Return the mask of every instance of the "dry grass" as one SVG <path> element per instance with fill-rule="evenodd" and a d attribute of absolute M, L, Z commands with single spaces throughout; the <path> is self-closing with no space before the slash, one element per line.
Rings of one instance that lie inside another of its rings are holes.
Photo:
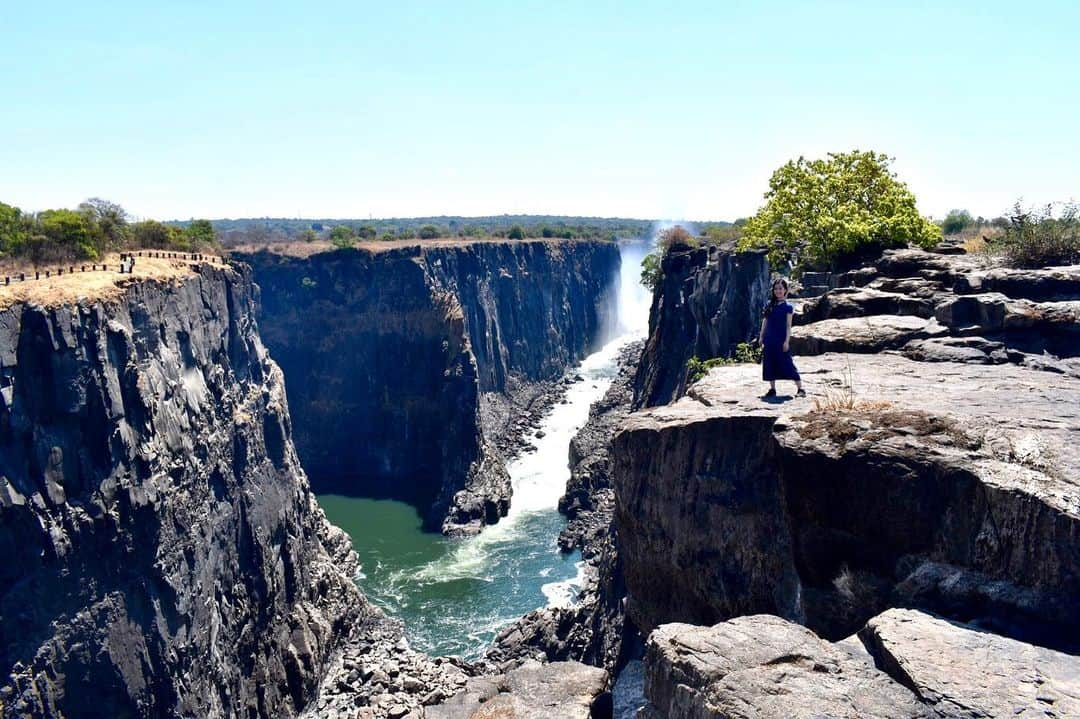
<path fill-rule="evenodd" d="M 887 402 L 882 401 L 849 408 L 840 407 L 829 411 L 813 411 L 802 417 L 804 422 L 796 428 L 800 436 L 807 439 L 827 438 L 842 448 L 857 440 L 864 440 L 871 443 L 894 437 L 904 436 L 924 438 L 931 438 L 938 444 L 958 447 L 970 450 L 979 448 L 982 444 L 982 438 L 970 435 L 957 420 L 946 416 L 932 415 L 920 410 L 898 408 Z"/>
<path fill-rule="evenodd" d="M 523 240 L 510 240 L 506 238 L 492 237 L 467 238 L 457 237 L 447 237 L 427 240 L 409 239 L 387 241 L 377 240 L 358 240 L 354 243 L 353 248 L 373 253 L 411 247 L 467 247 L 479 244 L 515 244 L 544 243 L 554 247 L 583 242 L 586 240 L 558 238 L 527 238 Z M 229 253 L 242 254 L 252 254 L 263 251 L 282 256 L 304 259 L 317 254 L 338 250 L 330 241 L 317 240 L 310 242 L 277 242 L 239 245 L 229 248 Z"/>
<path fill-rule="evenodd" d="M 41 279 L 31 279 L 21 282 L 14 281 L 9 285 L 2 284 L 4 275 L 0 275 L 0 310 L 19 302 L 26 302 L 51 307 L 74 303 L 82 299 L 113 299 L 122 295 L 130 285 L 145 280 L 175 281 L 192 275 L 192 262 L 179 259 L 137 258 L 132 274 L 119 274 L 118 269 L 120 259 L 117 253 L 103 259 L 109 269 L 93 271 L 90 262 L 71 263 L 64 267 L 64 275 L 55 274 L 56 267 L 49 267 L 51 277 L 45 279 L 43 270 Z M 75 274 L 68 273 L 68 267 L 74 265 Z M 83 263 L 87 268 L 86 272 L 79 271 Z M 32 270 L 27 273 L 28 278 L 34 276 Z M 103 261 L 97 261 L 99 268 Z"/>

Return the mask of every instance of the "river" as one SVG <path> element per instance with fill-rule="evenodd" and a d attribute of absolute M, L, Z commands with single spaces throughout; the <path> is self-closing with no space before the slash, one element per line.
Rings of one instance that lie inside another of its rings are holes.
<path fill-rule="evenodd" d="M 348 532 L 361 561 L 360 586 L 370 598 L 392 616 L 403 619 L 411 646 L 434 655 L 454 654 L 469 659 L 480 658 L 498 632 L 527 612 L 545 605 L 568 605 L 575 601 L 581 578 L 580 553 L 561 554 L 555 541 L 567 521 L 556 509 L 569 475 L 568 442 L 586 421 L 591 404 L 603 396 L 615 375 L 618 352 L 627 343 L 643 336 L 647 328 L 648 296 L 636 281 L 641 253 L 625 248 L 618 293 L 618 328 L 612 328 L 610 340 L 571 371 L 583 377 L 568 388 L 565 403 L 556 404 L 527 441 L 536 450 L 524 452 L 507 465 L 514 489 L 509 514 L 474 538 L 452 539 L 421 531 L 421 520 L 415 508 L 400 502 L 321 495 L 319 501 L 331 522 Z"/>

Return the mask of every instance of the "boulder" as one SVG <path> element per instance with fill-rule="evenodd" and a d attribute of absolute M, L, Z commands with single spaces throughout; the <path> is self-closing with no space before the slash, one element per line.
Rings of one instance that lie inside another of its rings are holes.
<path fill-rule="evenodd" d="M 533 661 L 529 661 L 503 675 L 470 680 L 464 691 L 454 696 L 444 704 L 426 707 L 422 716 L 426 719 L 549 719 L 556 717 L 563 719 L 586 719 L 603 714 L 604 706 L 610 715 L 610 695 L 606 690 L 608 675 L 604 670 L 575 662 L 558 662 L 543 664 Z"/>
<path fill-rule="evenodd" d="M 869 621 L 859 635 L 870 650 L 879 666 L 897 681 L 908 687 L 941 718 L 972 719 L 986 717 L 1080 717 L 1080 658 L 1006 638 L 909 609 L 891 609 Z"/>
<path fill-rule="evenodd" d="M 645 693 L 649 703 L 645 715 L 673 719 L 727 719 L 735 717 L 762 719 L 792 719 L 818 717 L 845 717 L 864 719 L 897 719 L 934 716 L 906 689 L 866 662 L 850 655 L 848 650 L 826 642 L 804 627 L 767 614 L 741 617 L 709 627 L 677 623 L 663 625 L 649 635 L 645 660 Z"/>
<path fill-rule="evenodd" d="M 844 319 L 831 319 L 792 328 L 790 347 L 794 355 L 816 355 L 828 352 L 875 353 L 888 349 L 900 348 L 912 340 L 947 334 L 946 330 L 935 322 L 917 316 L 899 315 L 874 315 Z"/>

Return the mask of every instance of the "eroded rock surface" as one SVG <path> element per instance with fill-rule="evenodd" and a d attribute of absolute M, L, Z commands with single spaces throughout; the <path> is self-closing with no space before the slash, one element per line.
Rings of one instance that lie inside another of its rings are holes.
<path fill-rule="evenodd" d="M 768 300 L 769 278 L 768 264 L 763 252 L 735 252 L 714 246 L 670 251 L 662 259 L 662 283 L 654 293 L 650 313 L 649 334 L 634 385 L 634 407 L 666 404 L 682 394 L 687 384 L 686 362 L 694 356 L 704 359 L 730 355 L 738 343 L 749 341 L 757 336 L 760 325 L 761 309 Z"/>
<path fill-rule="evenodd" d="M 748 365 L 716 368 L 676 404 L 631 414 L 613 444 L 617 526 L 632 619 L 643 630 L 674 620 L 708 624 L 739 614 L 766 612 L 802 621 L 831 639 L 845 637 L 902 596 L 918 596 L 955 618 L 1060 648 L 1080 647 L 1080 637 L 1071 618 L 1080 608 L 1080 486 L 1076 469 L 1080 464 L 1080 382 L 1071 377 L 1012 365 L 999 365 L 990 373 L 979 365 L 916 362 L 894 354 L 826 356 L 797 358 L 812 398 L 763 402 L 759 367 Z M 976 574 L 986 596 L 979 602 L 956 601 L 953 590 L 973 598 L 970 582 L 906 583 L 927 561 Z M 824 408 L 814 412 L 814 397 Z"/>
<path fill-rule="evenodd" d="M 808 629 L 771 615 L 744 616 L 709 627 L 677 623 L 662 625 L 649 635 L 645 665 L 645 692 L 650 704 L 641 713 L 648 719 L 789 719 L 825 717 L 860 719 L 919 719 L 937 716 L 917 701 L 913 693 L 866 663 L 854 658 L 845 650 L 818 638 Z"/>
<path fill-rule="evenodd" d="M 910 610 L 892 609 L 872 619 L 859 634 L 880 666 L 897 681 L 908 687 L 934 712 L 933 716 L 961 719 L 975 719 L 985 717 L 1080 717 L 1080 658 L 1016 641 Z"/>
<path fill-rule="evenodd" d="M 513 444 L 515 417 L 508 416 L 520 405 L 529 406 L 527 383 L 554 380 L 592 348 L 613 321 L 610 291 L 621 260 L 615 243 L 547 240 L 515 242 L 479 242 L 397 248 L 382 251 L 344 250 L 298 258 L 262 252 L 245 256 L 264 291 L 260 321 L 265 341 L 289 378 L 289 399 L 297 427 L 296 445 L 316 491 L 402 499 L 419 507 L 428 528 L 456 535 L 471 534 L 507 513 L 512 489 L 496 444 Z M 510 402 L 482 402 L 483 393 L 511 392 Z"/>
<path fill-rule="evenodd" d="M 5 716 L 293 716 L 310 700 L 329 656 L 349 627 L 376 615 L 351 581 L 356 562 L 346 535 L 329 524 L 315 502 L 294 450 L 282 375 L 260 341 L 254 317 L 254 286 L 247 271 L 203 264 L 176 280 L 134 282 L 115 297 L 47 307 L 16 303 L 0 313 L 0 551 L 0 702 Z"/>
<path fill-rule="evenodd" d="M 427 708 L 420 716 L 424 719 L 515 719 L 587 719 L 611 714 L 610 695 L 607 691 L 607 674 L 604 670 L 574 662 L 554 662 L 547 664 L 529 661 L 502 675 L 478 677 L 467 682 L 464 690 L 443 704 Z"/>

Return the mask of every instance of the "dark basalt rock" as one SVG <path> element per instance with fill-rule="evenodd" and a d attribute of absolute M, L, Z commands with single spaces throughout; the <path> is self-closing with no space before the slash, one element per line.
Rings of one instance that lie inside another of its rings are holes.
<path fill-rule="evenodd" d="M 761 310 L 768 299 L 770 273 L 764 252 L 735 252 L 717 247 L 704 247 L 690 250 L 670 251 L 662 258 L 663 282 L 655 289 L 650 312 L 649 335 L 634 383 L 634 407 L 645 407 L 668 403 L 683 393 L 687 385 L 686 366 L 693 355 L 703 359 L 730 355 L 737 344 L 756 338 L 760 327 Z"/>
<path fill-rule="evenodd" d="M 1080 525 L 1075 476 L 1080 460 L 1075 439 L 1080 401 L 1080 382 L 1069 376 L 1009 365 L 936 364 L 930 373 L 925 364 L 890 354 L 800 358 L 800 369 L 815 394 L 850 382 L 866 409 L 813 411 L 807 399 L 772 404 L 759 400 L 761 385 L 756 366 L 733 366 L 715 369 L 679 402 L 631 415 L 612 445 L 619 551 L 629 596 L 627 615 L 643 631 L 672 620 L 708 624 L 742 614 L 765 612 L 801 621 L 827 638 L 841 639 L 883 609 L 912 600 L 937 610 L 963 611 L 957 619 L 977 622 L 1024 640 L 1075 652 L 1080 639 L 1071 617 L 1080 611 Z M 926 561 L 944 564 L 994 584 L 977 603 L 969 583 L 936 582 L 934 592 L 914 589 L 911 578 Z"/>
<path fill-rule="evenodd" d="M 757 719 L 815 719 L 819 717 L 848 717 L 864 719 L 928 719 L 937 715 L 919 702 L 910 690 L 890 680 L 887 675 L 850 655 L 846 649 L 817 638 L 812 631 L 774 616 L 757 615 L 741 617 L 709 627 L 677 623 L 663 625 L 649 635 L 645 660 L 645 692 L 649 702 L 640 715 L 648 719 L 727 719 L 731 717 L 753 717 Z"/>
<path fill-rule="evenodd" d="M 1080 658 L 1041 648 L 911 610 L 892 609 L 870 620 L 859 636 L 870 650 L 877 664 L 895 680 L 913 691 L 933 712 L 932 716 L 950 719 L 967 719 L 978 717 L 1080 717 Z"/>
<path fill-rule="evenodd" d="M 483 242 L 389 249 L 382 251 L 345 250 L 294 258 L 262 252 L 244 256 L 264 290 L 260 321 L 264 339 L 288 376 L 290 408 L 297 424 L 296 445 L 316 491 L 402 499 L 420 507 L 427 527 L 449 534 L 471 534 L 507 513 L 511 489 L 500 455 L 493 447 L 508 427 L 483 427 L 482 394 L 507 392 L 524 382 L 556 380 L 568 366 L 589 352 L 612 322 L 610 291 L 619 266 L 619 249 L 610 242 L 531 241 L 527 242 Z"/>
<path fill-rule="evenodd" d="M 254 319 L 254 286 L 246 269 L 197 265 L 192 276 L 176 282 L 146 281 L 129 285 L 119 298 L 51 307 L 16 304 L 0 310 L 0 372 L 7 379 L 0 403 L 0 552 L 0 702 L 5 716 L 294 716 L 310 699 L 327 658 L 349 626 L 375 614 L 351 580 L 356 561 L 346 536 L 324 520 L 296 457 L 281 372 L 261 344 Z"/>

